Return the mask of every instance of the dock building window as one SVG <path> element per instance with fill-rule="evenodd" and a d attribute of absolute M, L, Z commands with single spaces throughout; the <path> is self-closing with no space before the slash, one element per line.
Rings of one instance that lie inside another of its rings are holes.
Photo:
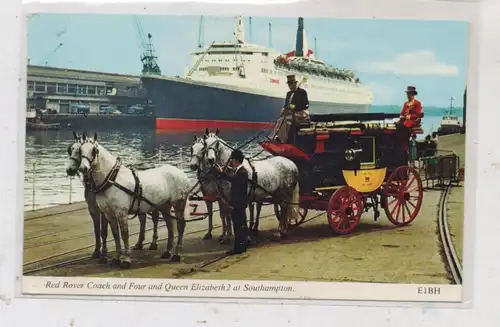
<path fill-rule="evenodd" d="M 46 85 L 45 83 L 37 82 L 34 83 L 35 92 L 46 92 Z"/>
<path fill-rule="evenodd" d="M 28 81 L 27 84 L 27 90 L 30 91 L 34 91 L 34 82 L 32 81 Z"/>
<path fill-rule="evenodd" d="M 96 95 L 96 86 L 89 86 L 91 85 L 87 86 L 87 94 L 92 95 Z"/>
<path fill-rule="evenodd" d="M 77 85 L 75 84 L 68 84 L 68 88 L 67 93 L 70 94 L 74 94 L 76 93 Z"/>
<path fill-rule="evenodd" d="M 55 94 L 57 88 L 55 83 L 47 83 L 47 93 L 50 94 Z"/>
<path fill-rule="evenodd" d="M 86 86 L 82 85 L 78 85 L 77 89 L 77 93 L 80 94 L 87 94 Z"/>
<path fill-rule="evenodd" d="M 67 84 L 57 84 L 57 93 L 61 93 L 63 94 L 67 93 Z"/>

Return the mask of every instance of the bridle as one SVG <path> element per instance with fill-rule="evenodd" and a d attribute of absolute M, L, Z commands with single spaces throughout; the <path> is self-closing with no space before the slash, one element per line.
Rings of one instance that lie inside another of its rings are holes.
<path fill-rule="evenodd" d="M 216 138 L 216 141 L 214 142 L 209 146 L 207 146 L 206 138 L 198 138 L 196 142 L 196 143 L 200 143 L 203 144 L 203 149 L 200 151 L 195 155 L 193 152 L 193 148 L 191 146 L 191 160 L 195 157 L 197 158 L 198 164 L 198 173 L 203 173 L 205 174 L 210 172 L 213 168 L 213 166 L 207 165 L 204 164 L 206 160 L 206 156 L 208 155 L 209 151 L 214 151 L 214 157 L 217 158 L 221 149 L 220 148 L 220 139 Z M 203 169 L 202 166 L 208 166 L 208 169 Z"/>
<path fill-rule="evenodd" d="M 80 165 L 82 161 L 82 159 L 86 159 L 89 163 L 90 168 L 89 169 L 88 174 L 89 172 L 89 176 L 92 170 L 93 164 L 97 157 L 98 157 L 99 153 L 98 144 L 94 142 L 96 141 L 90 140 L 84 140 L 86 141 L 82 141 L 81 144 L 79 151 L 80 151 Z M 81 146 L 86 143 L 88 143 L 92 144 L 93 147 L 92 152 L 92 159 L 85 155 L 82 155 L 81 152 Z"/>
<path fill-rule="evenodd" d="M 74 161 L 78 167 L 81 163 L 81 146 L 83 142 L 80 139 L 79 141 L 75 141 L 72 145 L 69 146 L 67 150 L 69 157 L 69 159 Z M 73 154 L 73 147 L 75 144 L 79 144 L 80 146 L 78 149 L 78 157 L 74 157 Z"/>

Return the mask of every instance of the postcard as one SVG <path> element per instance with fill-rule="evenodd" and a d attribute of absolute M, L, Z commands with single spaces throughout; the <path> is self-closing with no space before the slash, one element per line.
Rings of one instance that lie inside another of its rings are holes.
<path fill-rule="evenodd" d="M 191 298 L 461 302 L 463 280 L 464 200 L 468 47 L 468 22 L 461 21 L 341 19 L 297 17 L 199 16 L 100 14 L 39 14 L 31 15 L 27 21 L 28 55 L 27 62 L 22 294 L 61 295 L 140 296 Z"/>

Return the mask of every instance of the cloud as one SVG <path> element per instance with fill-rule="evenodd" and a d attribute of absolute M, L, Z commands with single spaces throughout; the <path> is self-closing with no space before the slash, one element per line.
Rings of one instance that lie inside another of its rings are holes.
<path fill-rule="evenodd" d="M 427 51 L 423 51 L 403 53 L 399 54 L 391 60 L 360 64 L 360 70 L 365 72 L 380 73 L 388 73 L 402 75 L 423 75 L 446 76 L 454 76 L 458 75 L 459 70 L 457 66 L 439 62 L 435 54 L 431 51 Z"/>

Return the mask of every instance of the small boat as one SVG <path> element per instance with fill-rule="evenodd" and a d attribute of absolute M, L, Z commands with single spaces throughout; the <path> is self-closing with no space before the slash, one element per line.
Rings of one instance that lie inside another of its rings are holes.
<path fill-rule="evenodd" d="M 462 125 L 458 117 L 458 116 L 453 114 L 453 97 L 451 97 L 450 100 L 450 107 L 445 113 L 442 117 L 440 124 L 440 126 L 437 131 L 438 135 L 445 135 L 450 134 L 461 133 L 462 131 Z"/>
<path fill-rule="evenodd" d="M 36 122 L 26 121 L 26 124 L 27 130 L 56 130 L 60 129 L 60 123 L 52 123 Z"/>

